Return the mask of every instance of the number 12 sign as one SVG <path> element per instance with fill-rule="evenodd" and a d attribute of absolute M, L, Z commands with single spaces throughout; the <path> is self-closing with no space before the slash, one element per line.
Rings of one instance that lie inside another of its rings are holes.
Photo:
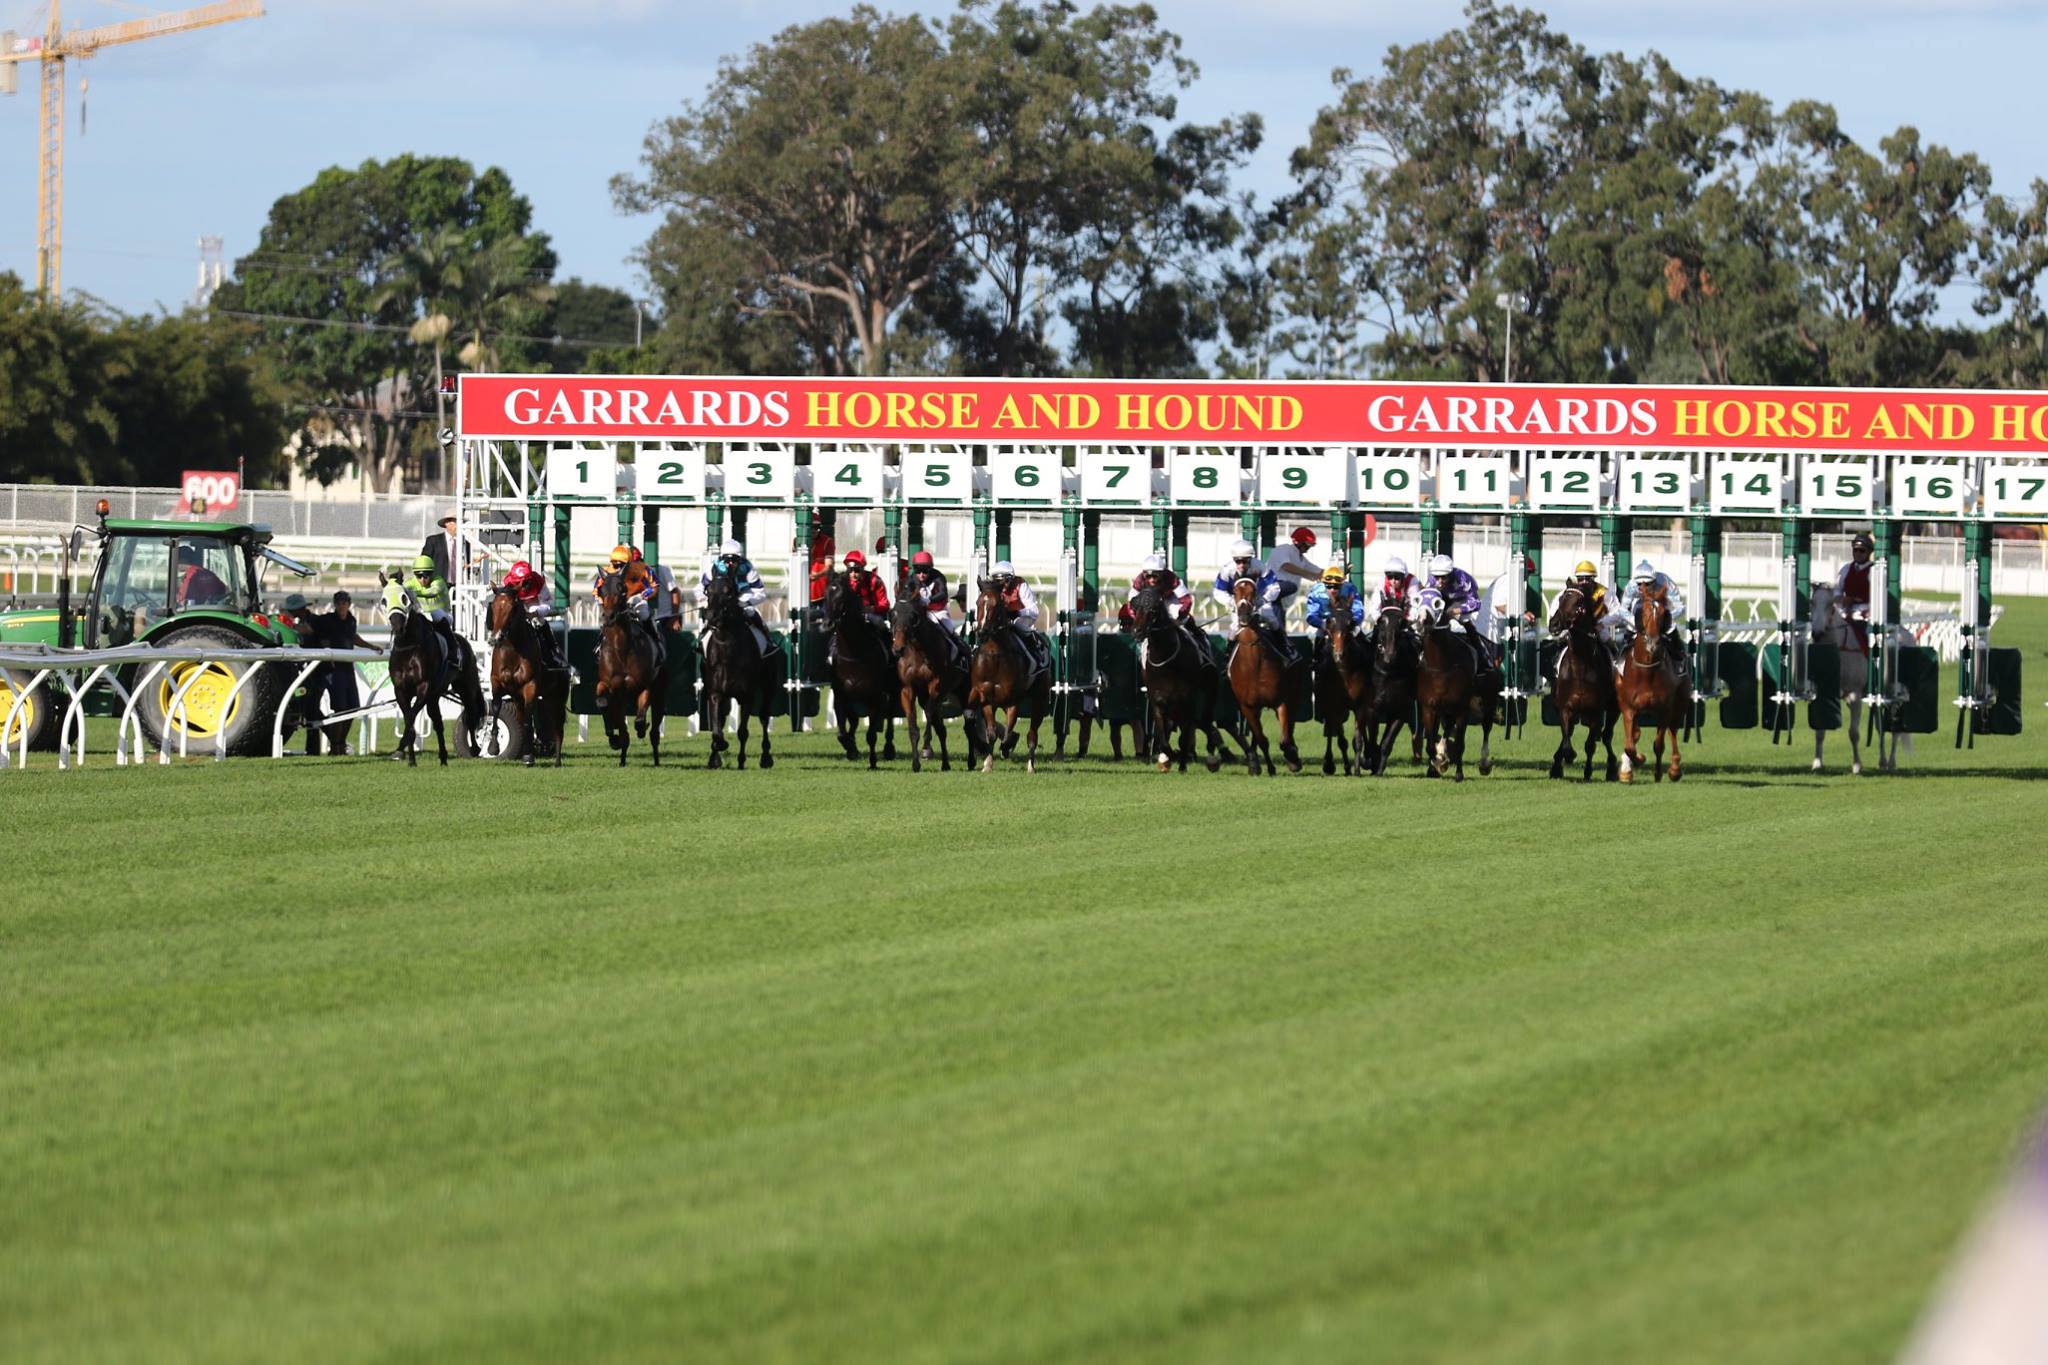
<path fill-rule="evenodd" d="M 1538 452 L 1531 455 L 1526 493 L 1526 503 L 1533 509 L 1596 510 L 1600 505 L 1601 482 L 1601 457 L 1596 454 L 1563 454 Z"/>

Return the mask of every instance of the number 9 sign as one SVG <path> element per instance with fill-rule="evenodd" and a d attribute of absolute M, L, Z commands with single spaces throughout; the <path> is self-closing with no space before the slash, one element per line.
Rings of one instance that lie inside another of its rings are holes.
<path fill-rule="evenodd" d="M 1274 450 L 1261 453 L 1258 468 L 1258 496 L 1261 503 L 1323 505 L 1340 500 L 1345 469 L 1342 455 L 1308 451 Z"/>

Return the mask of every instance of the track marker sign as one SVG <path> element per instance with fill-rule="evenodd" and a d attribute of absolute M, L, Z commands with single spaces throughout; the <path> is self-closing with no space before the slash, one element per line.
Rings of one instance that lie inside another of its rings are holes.
<path fill-rule="evenodd" d="M 202 511 L 206 514 L 212 515 L 235 510 L 239 503 L 240 477 L 235 471 L 186 470 L 181 477 L 181 508 L 186 511 Z"/>

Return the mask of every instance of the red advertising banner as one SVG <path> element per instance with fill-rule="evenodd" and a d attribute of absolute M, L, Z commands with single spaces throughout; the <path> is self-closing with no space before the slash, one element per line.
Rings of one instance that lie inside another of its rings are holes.
<path fill-rule="evenodd" d="M 1831 452 L 2048 453 L 2048 392 L 1464 384 L 1460 383 L 758 378 L 530 375 L 463 375 L 459 385 L 459 435 L 473 438 L 548 439 L 958 442 L 1051 444 L 1289 445 Z"/>

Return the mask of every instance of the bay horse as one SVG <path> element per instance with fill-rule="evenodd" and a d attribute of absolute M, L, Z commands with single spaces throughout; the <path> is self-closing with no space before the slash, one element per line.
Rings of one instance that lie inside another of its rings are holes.
<path fill-rule="evenodd" d="M 1149 732 L 1159 772 L 1169 771 L 1177 757 L 1179 771 L 1185 772 L 1194 751 L 1194 736 L 1199 728 L 1208 738 L 1206 766 L 1211 773 L 1220 769 L 1224 745 L 1213 715 L 1220 681 L 1215 658 L 1206 638 L 1192 635 L 1186 626 L 1172 619 L 1165 594 L 1149 584 L 1131 597 L 1132 632 L 1142 644 L 1142 673 L 1151 720 Z"/>
<path fill-rule="evenodd" d="M 1322 633 L 1328 651 L 1317 656 L 1315 676 L 1316 705 L 1323 722 L 1326 740 L 1322 771 L 1329 776 L 1335 771 L 1331 750 L 1334 742 L 1347 777 L 1354 774 L 1353 745 L 1345 742 L 1344 726 L 1347 715 L 1351 721 L 1357 755 L 1355 770 L 1361 776 L 1380 769 L 1374 735 L 1376 669 L 1374 655 L 1354 621 L 1350 602 L 1334 599 Z"/>
<path fill-rule="evenodd" d="M 1557 658 L 1552 693 L 1561 729 L 1561 745 L 1553 755 L 1549 776 L 1561 779 L 1565 765 L 1577 757 L 1573 737 L 1575 725 L 1586 724 L 1583 780 L 1591 781 L 1596 748 L 1604 744 L 1607 754 L 1606 781 L 1617 780 L 1618 766 L 1612 743 L 1614 727 L 1619 715 L 1614 661 L 1599 633 L 1600 615 L 1591 592 L 1569 585 L 1558 599 L 1548 626 L 1552 634 L 1563 636 L 1563 646 Z"/>
<path fill-rule="evenodd" d="M 1449 605 L 1439 593 L 1424 593 L 1419 628 L 1421 642 L 1416 685 L 1422 741 L 1429 755 L 1428 776 L 1437 777 L 1451 770 L 1456 781 L 1464 781 L 1463 762 L 1468 728 L 1475 711 L 1483 729 L 1479 770 L 1482 777 L 1491 772 L 1490 741 L 1499 687 L 1483 687 L 1479 678 L 1479 651 L 1469 634 L 1454 629 Z"/>
<path fill-rule="evenodd" d="M 948 737 L 943 708 L 949 701 L 961 707 L 963 729 L 968 737 L 970 766 L 980 758 L 979 723 L 967 702 L 968 674 L 962 666 L 965 646 L 952 639 L 948 630 L 931 619 L 927 606 L 911 591 L 903 591 L 892 609 L 891 632 L 900 697 L 899 703 L 908 725 L 913 773 L 921 770 L 923 749 L 918 726 L 918 711 L 923 710 L 928 735 L 936 736 L 943 771 L 950 771 Z"/>
<path fill-rule="evenodd" d="M 1289 686 L 1291 670 L 1257 624 L 1256 580 L 1241 577 L 1233 585 L 1232 596 L 1235 626 L 1227 670 L 1231 689 L 1250 737 L 1245 749 L 1249 773 L 1258 776 L 1262 757 L 1269 777 L 1275 770 L 1259 714 L 1263 709 L 1275 710 L 1281 730 L 1281 752 L 1291 772 L 1299 772 L 1302 765 L 1293 737 L 1293 720 Z"/>
<path fill-rule="evenodd" d="M 629 605 L 622 572 L 607 570 L 600 576 L 598 596 L 602 608 L 595 699 L 602 713 L 609 743 L 619 753 L 619 766 L 626 766 L 630 735 L 627 722 L 629 712 L 633 718 L 632 731 L 649 740 L 654 766 L 659 767 L 659 747 L 668 687 L 668 661 L 649 631 L 642 628 Z"/>
<path fill-rule="evenodd" d="M 1000 752 L 1007 759 L 1017 743 L 1017 722 L 1021 713 L 1030 720 L 1025 771 L 1034 772 L 1040 724 L 1051 708 L 1051 669 L 1040 671 L 1007 604 L 991 579 L 981 578 L 976 608 L 976 644 L 971 660 L 968 705 L 980 712 L 986 749 L 982 772 L 993 772 L 998 750 L 996 711 L 1005 712 Z"/>
<path fill-rule="evenodd" d="M 1852 752 L 1851 774 L 1860 776 L 1863 714 L 1866 702 L 1870 703 L 1880 771 L 1896 769 L 1900 730 L 1876 727 L 1879 714 L 1889 715 L 1889 699 L 1866 696 L 1872 643 L 1867 618 L 1853 617 L 1830 587 L 1816 586 L 1813 598 L 1813 641 L 1834 645 L 1840 660 L 1840 699 L 1846 703 L 1846 725 Z M 1812 772 L 1822 772 L 1826 730 L 1816 729 Z"/>
<path fill-rule="evenodd" d="M 831 667 L 833 706 L 839 740 L 848 760 L 858 760 L 856 737 L 860 717 L 866 716 L 869 770 L 878 768 L 876 746 L 886 724 L 891 729 L 891 742 L 885 757 L 894 759 L 893 724 L 899 703 L 896 669 L 886 634 L 869 623 L 864 605 L 853 590 L 849 573 L 830 571 L 825 596 L 825 616 L 831 643 Z"/>
<path fill-rule="evenodd" d="M 512 704 L 523 741 L 523 762 L 533 767 L 539 740 L 545 736 L 552 744 L 556 767 L 561 766 L 566 695 L 564 670 L 549 668 L 540 626 L 536 625 L 513 587 L 497 586 L 487 610 L 487 627 L 493 646 L 491 665 L 491 702 L 488 714 L 495 717 L 506 700 Z M 495 740 L 496 726 L 490 727 Z"/>
<path fill-rule="evenodd" d="M 389 678 L 394 701 L 400 712 L 398 747 L 393 757 L 404 756 L 409 766 L 417 766 L 418 743 L 414 720 L 423 709 L 430 716 L 441 766 L 448 762 L 440 700 L 451 696 L 460 702 L 464 724 L 472 734 L 485 718 L 485 706 L 478 678 L 460 648 L 451 654 L 438 627 L 410 591 L 401 587 L 401 603 L 386 609 L 391 631 Z M 388 582 L 381 572 L 380 583 Z"/>
<path fill-rule="evenodd" d="M 1672 746 L 1667 775 L 1675 783 L 1683 774 L 1678 740 L 1682 728 L 1689 722 L 1692 708 L 1692 684 L 1676 652 L 1667 647 L 1672 622 L 1667 589 L 1654 583 L 1643 590 L 1637 605 L 1637 633 L 1626 651 L 1617 687 L 1617 698 L 1625 735 L 1619 775 L 1621 783 L 1632 783 L 1634 768 L 1643 762 L 1637 748 L 1641 720 L 1647 716 L 1654 727 L 1655 779 L 1661 782 L 1667 774 L 1663 753 L 1667 732 Z"/>
<path fill-rule="evenodd" d="M 758 708 L 762 728 L 760 767 L 765 770 L 774 767 L 770 734 L 774 705 L 763 693 L 768 661 L 740 599 L 738 585 L 729 573 L 712 574 L 703 597 L 703 690 L 706 718 L 711 737 L 707 769 L 722 768 L 724 751 L 731 746 L 724 733 L 729 707 L 737 705 L 737 769 L 745 769 L 751 715 Z"/>
<path fill-rule="evenodd" d="M 1399 601 L 1386 601 L 1378 609 L 1371 633 L 1373 680 L 1371 718 L 1378 731 L 1372 750 L 1375 775 L 1383 775 L 1392 752 L 1393 741 L 1405 723 L 1411 730 L 1411 762 L 1421 761 L 1421 731 L 1416 721 L 1416 684 L 1419 664 L 1417 639 L 1407 627 L 1406 607 Z"/>

